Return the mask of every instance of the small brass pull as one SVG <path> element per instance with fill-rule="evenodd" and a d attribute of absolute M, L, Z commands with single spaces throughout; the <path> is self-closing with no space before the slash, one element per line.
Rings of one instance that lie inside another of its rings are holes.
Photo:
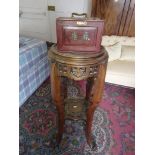
<path fill-rule="evenodd" d="M 77 25 L 87 25 L 87 22 L 85 21 L 77 21 Z"/>
<path fill-rule="evenodd" d="M 77 108 L 76 104 L 75 106 L 74 104 L 73 108 Z"/>

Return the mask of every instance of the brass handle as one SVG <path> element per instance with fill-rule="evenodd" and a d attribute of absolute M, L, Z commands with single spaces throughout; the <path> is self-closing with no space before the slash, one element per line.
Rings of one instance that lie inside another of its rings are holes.
<path fill-rule="evenodd" d="M 77 16 L 82 17 L 80 16 L 85 16 L 83 17 L 87 18 L 87 14 L 85 13 L 80 14 L 76 13 L 72 13 L 72 17 Z"/>
<path fill-rule="evenodd" d="M 77 108 L 77 105 L 74 105 L 73 108 Z"/>

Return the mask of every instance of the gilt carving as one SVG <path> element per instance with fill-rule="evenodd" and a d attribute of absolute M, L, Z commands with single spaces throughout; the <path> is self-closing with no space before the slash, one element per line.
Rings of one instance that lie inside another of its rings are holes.
<path fill-rule="evenodd" d="M 97 75 L 98 71 L 98 66 L 94 65 L 88 66 L 72 66 L 64 64 L 58 63 L 57 62 L 58 73 L 59 71 L 59 76 L 65 76 L 72 79 L 77 80 L 85 79 L 89 77 L 91 77 Z"/>

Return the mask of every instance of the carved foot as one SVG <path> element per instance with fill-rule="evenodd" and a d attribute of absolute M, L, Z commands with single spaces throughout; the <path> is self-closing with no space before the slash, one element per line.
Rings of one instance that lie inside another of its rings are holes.
<path fill-rule="evenodd" d="M 93 137 L 92 139 L 92 135 L 91 137 L 87 139 L 87 142 L 92 151 L 96 151 L 98 148 L 96 143 L 94 139 Z"/>

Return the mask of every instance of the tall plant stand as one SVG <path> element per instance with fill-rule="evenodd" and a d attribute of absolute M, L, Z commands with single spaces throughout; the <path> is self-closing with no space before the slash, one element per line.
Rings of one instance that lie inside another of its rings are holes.
<path fill-rule="evenodd" d="M 65 118 L 78 119 L 86 119 L 86 129 L 85 131 L 87 142 L 91 147 L 92 143 L 92 138 L 91 131 L 93 116 L 95 110 L 102 98 L 103 94 L 105 79 L 107 65 L 108 59 L 108 55 L 103 46 L 101 51 L 97 53 L 89 52 L 73 52 L 63 53 L 58 50 L 56 45 L 53 45 L 50 49 L 48 53 L 48 57 L 50 62 L 51 68 L 51 72 L 50 76 L 51 80 L 51 93 L 53 101 L 57 109 L 58 115 L 58 129 L 57 140 L 58 144 L 60 143 L 64 129 Z M 64 85 L 63 78 L 66 78 L 73 81 L 86 80 L 86 94 L 84 98 L 80 97 L 74 98 L 68 98 L 66 91 L 66 86 Z M 86 108 L 84 108 L 86 103 L 88 103 Z"/>

